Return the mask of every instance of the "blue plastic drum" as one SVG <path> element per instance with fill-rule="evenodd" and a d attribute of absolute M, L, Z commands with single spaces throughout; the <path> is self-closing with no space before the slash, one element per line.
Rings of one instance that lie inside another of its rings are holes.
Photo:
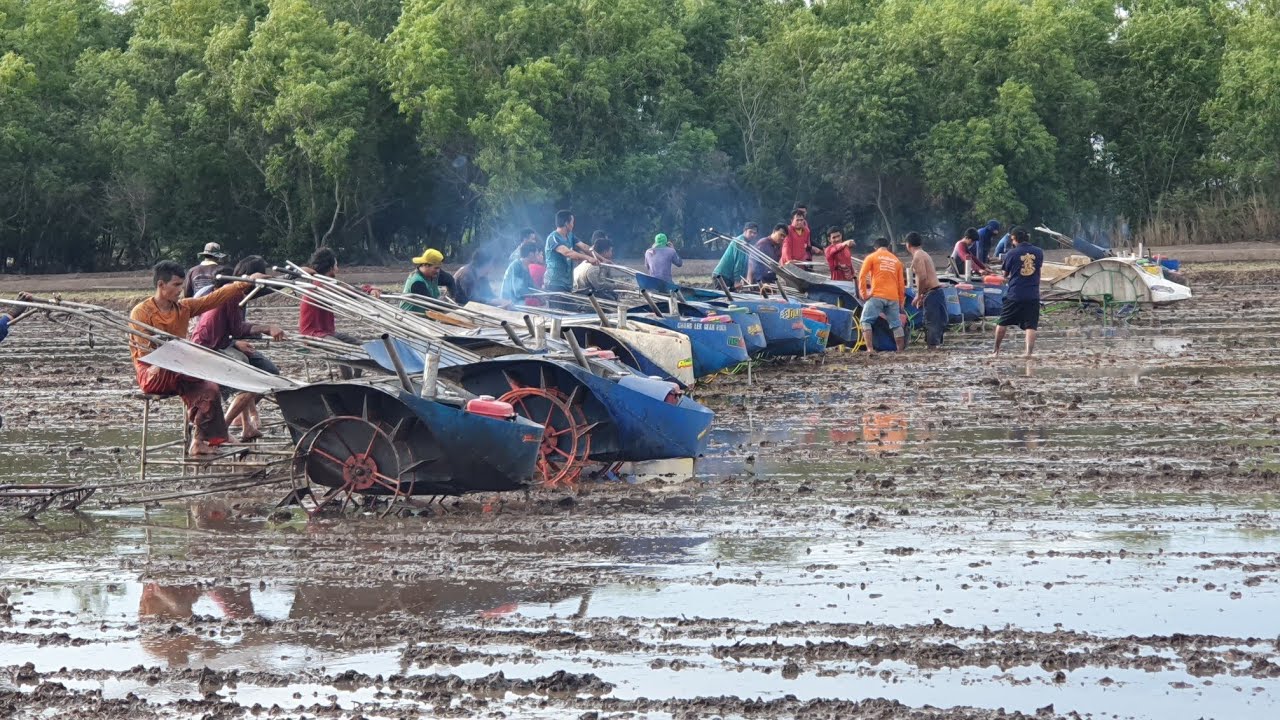
<path fill-rule="evenodd" d="M 960 283 L 956 287 L 962 317 L 965 322 L 972 322 L 984 318 L 984 294 L 981 289 L 967 283 Z"/>
<path fill-rule="evenodd" d="M 943 286 L 943 291 L 949 325 L 956 325 L 963 322 L 963 318 L 958 289 L 954 286 Z"/>
<path fill-rule="evenodd" d="M 988 284 L 983 287 L 983 292 L 984 310 L 986 317 L 998 317 L 1001 313 L 1005 291 L 1005 286 Z"/>

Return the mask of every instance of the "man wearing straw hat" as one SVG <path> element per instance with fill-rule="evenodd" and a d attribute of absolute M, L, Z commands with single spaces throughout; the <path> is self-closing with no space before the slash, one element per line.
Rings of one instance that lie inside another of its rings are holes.
<path fill-rule="evenodd" d="M 185 275 L 182 290 L 182 297 L 187 298 L 194 297 L 203 290 L 212 286 L 220 268 L 225 265 L 228 257 L 226 253 L 222 252 L 219 243 L 211 242 L 205 245 L 203 250 L 196 255 L 200 261 L 197 265 L 189 269 Z"/>
<path fill-rule="evenodd" d="M 460 295 L 453 275 L 442 269 L 444 257 L 441 252 L 433 248 L 426 248 L 421 255 L 412 259 L 416 268 L 406 279 L 402 292 L 407 295 L 417 295 L 438 300 L 441 296 L 441 288 L 448 290 L 450 300 L 456 300 Z M 412 312 L 423 312 L 426 308 L 406 299 L 400 305 L 402 309 Z"/>

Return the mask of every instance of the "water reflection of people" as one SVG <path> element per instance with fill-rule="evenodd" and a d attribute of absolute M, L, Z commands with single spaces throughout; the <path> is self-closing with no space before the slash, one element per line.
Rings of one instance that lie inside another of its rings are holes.
<path fill-rule="evenodd" d="M 225 500 L 217 499 L 203 499 L 192 503 L 188 507 L 188 515 L 192 527 L 203 530 L 214 530 L 226 532 L 249 531 L 256 529 L 261 525 L 261 519 L 238 517 L 232 505 Z"/>
<path fill-rule="evenodd" d="M 194 614 L 193 608 L 200 599 L 207 596 L 223 613 L 227 619 L 244 619 L 255 615 L 250 590 L 225 587 L 205 588 L 194 584 L 165 586 L 155 582 L 144 585 L 139 605 L 139 621 L 169 622 L 188 619 Z M 174 633 L 158 627 L 153 627 L 140 634 L 140 643 L 147 652 L 173 666 L 189 665 L 191 653 L 201 647 L 203 639 L 197 634 L 187 631 Z"/>
<path fill-rule="evenodd" d="M 1041 447 L 1048 438 L 1048 431 L 1045 427 L 1035 428 L 1018 427 L 1011 430 L 1011 439 L 1026 449 L 1037 449 Z"/>
<path fill-rule="evenodd" d="M 208 588 L 197 585 L 177 585 L 167 586 L 152 582 L 144 585 L 139 605 L 139 619 L 170 620 L 186 620 L 192 616 L 195 603 L 201 598 L 207 596 L 223 613 L 227 619 L 244 619 L 254 616 L 254 609 L 250 590 L 227 587 L 216 587 Z"/>
<path fill-rule="evenodd" d="M 906 442 L 908 433 L 908 423 L 904 414 L 895 413 L 868 413 L 862 417 L 863 440 L 869 445 L 868 451 L 874 453 L 890 451 L 900 451 Z"/>

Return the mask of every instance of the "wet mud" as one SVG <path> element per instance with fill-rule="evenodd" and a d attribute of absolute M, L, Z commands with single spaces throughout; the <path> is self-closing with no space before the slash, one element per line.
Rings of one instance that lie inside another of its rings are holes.
<path fill-rule="evenodd" d="M 15 507 L 0 509 L 0 717 L 354 717 L 663 718 L 1269 718 L 1280 712 L 1280 446 L 1278 288 L 1235 270 L 1221 277 L 1239 285 L 1197 285 L 1194 302 L 1109 323 L 1073 308 L 1058 308 L 1043 320 L 1039 358 L 1024 361 L 1016 332 L 1006 357 L 990 357 L 990 329 L 950 335 L 946 353 L 867 357 L 841 353 L 756 367 L 695 390 L 718 414 L 705 458 L 630 469 L 626 480 L 585 484 L 579 491 L 469 497 L 383 519 L 369 512 L 318 521 L 273 508 L 285 486 L 143 506 L 110 502 L 154 494 L 166 487 L 132 486 L 94 497 L 79 514 L 52 510 L 28 522 Z M 0 482 L 113 482 L 135 477 L 140 412 L 122 349 L 103 338 L 91 349 L 37 320 L 18 326 L 0 353 Z M 177 437 L 178 408 L 162 403 L 152 416 L 162 438 Z M 286 372 L 322 374 L 325 369 L 284 354 Z M 284 307 L 254 311 L 289 322 Z"/>

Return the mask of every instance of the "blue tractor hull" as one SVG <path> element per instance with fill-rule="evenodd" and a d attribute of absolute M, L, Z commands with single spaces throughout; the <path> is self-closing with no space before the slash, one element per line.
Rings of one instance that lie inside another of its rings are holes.
<path fill-rule="evenodd" d="M 802 305 L 798 303 L 762 299 L 736 298 L 734 304 L 745 307 L 758 316 L 767 345 L 764 353 L 772 355 L 800 355 L 806 352 L 807 333 L 802 317 Z"/>
<path fill-rule="evenodd" d="M 383 480 L 360 492 L 389 495 L 397 480 L 401 491 L 409 495 L 460 495 L 468 493 L 520 490 L 531 485 L 544 428 L 523 418 L 509 420 L 468 413 L 456 403 L 421 398 L 399 389 L 393 390 L 353 383 L 319 383 L 275 394 L 283 416 L 301 450 L 319 457 L 344 459 L 354 446 L 360 450 L 375 446 L 372 428 L 376 427 L 395 449 L 396 462 L 379 456 Z M 342 484 L 342 466 L 318 461 L 310 473 L 317 484 L 335 487 Z M 334 432 L 352 434 L 348 438 L 314 434 L 314 429 L 335 421 L 344 422 L 346 427 Z M 314 441 L 328 447 L 301 447 Z"/>
<path fill-rule="evenodd" d="M 531 356 L 509 356 L 497 359 L 443 369 L 441 375 L 454 379 L 471 393 L 499 396 L 514 388 L 530 386 L 553 389 L 581 414 L 586 424 L 590 426 L 591 446 L 590 459 L 604 462 L 649 460 L 696 457 L 704 452 L 714 412 L 682 394 L 673 402 L 667 401 L 669 384 L 636 376 L 617 381 L 596 375 L 574 364 Z"/>
<path fill-rule="evenodd" d="M 745 362 L 748 358 L 746 344 L 739 326 L 735 323 L 702 322 L 696 318 L 679 318 L 672 316 L 657 317 L 649 314 L 636 314 L 629 316 L 629 320 L 663 327 L 685 335 L 690 339 L 694 365 L 693 369 L 695 377 L 705 377 Z"/>

